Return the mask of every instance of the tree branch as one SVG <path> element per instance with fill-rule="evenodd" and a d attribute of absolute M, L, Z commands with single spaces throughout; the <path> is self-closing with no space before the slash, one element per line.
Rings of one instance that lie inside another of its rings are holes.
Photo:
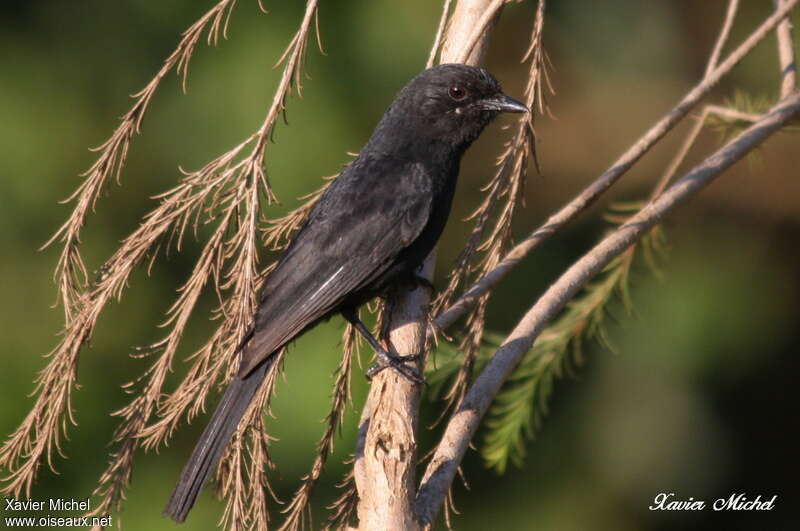
<path fill-rule="evenodd" d="M 794 48 L 793 29 L 791 21 L 787 16 L 779 25 L 776 31 L 778 46 L 779 63 L 781 75 L 781 84 L 780 97 L 785 98 L 794 91 L 796 87 L 797 69 Z M 789 3 L 789 0 L 773 0 L 777 10 Z"/>
<path fill-rule="evenodd" d="M 737 65 L 740 60 L 750 53 L 755 46 L 769 34 L 800 0 L 786 0 L 780 7 L 761 24 L 749 37 L 684 96 L 681 101 L 653 126 L 607 170 L 583 191 L 511 250 L 495 268 L 480 279 L 446 310 L 435 318 L 434 328 L 445 329 L 450 326 L 491 289 L 527 255 L 557 231 L 593 204 L 595 200 L 621 177 L 707 95 L 715 85 Z"/>
<path fill-rule="evenodd" d="M 727 41 L 738 8 L 739 0 L 729 0 L 728 6 L 722 28 L 708 61 L 705 73 L 707 77 L 713 70 L 717 66 L 721 52 Z"/>
<path fill-rule="evenodd" d="M 426 64 L 426 68 L 430 68 L 434 66 L 437 54 L 441 46 L 442 42 L 449 18 L 451 4 L 453 0 L 445 0 L 442 8 L 442 12 L 436 34 L 434 39 L 434 43 L 431 49 L 428 60 Z"/>
<path fill-rule="evenodd" d="M 670 181 L 681 165 L 705 124 L 709 115 L 714 115 L 726 120 L 733 121 L 742 120 L 740 121 L 755 122 L 762 116 L 758 114 L 745 112 L 735 109 L 711 104 L 704 106 L 700 116 L 692 127 L 689 133 L 681 146 L 678 150 L 660 179 L 654 190 L 654 196 L 660 194 Z"/>
<path fill-rule="evenodd" d="M 412 510 L 415 495 L 416 437 L 421 387 L 392 371 L 383 371 L 374 378 L 359 426 L 359 436 L 354 467 L 356 485 L 359 493 L 358 516 L 360 530 L 415 530 L 420 528 Z M 497 15 L 503 2 L 495 0 L 459 0 L 454 7 L 442 45 L 441 62 L 455 62 L 463 56 L 468 64 L 477 64 L 484 53 L 487 41 L 486 29 Z M 424 353 L 429 320 L 428 309 L 431 295 L 425 287 L 399 293 L 387 302 L 388 339 L 397 353 L 401 355 Z M 421 271 L 423 278 L 432 279 L 436 253 L 435 249 L 425 261 Z M 478 26 L 485 30 L 477 36 L 475 30 Z M 417 368 L 422 369 L 421 361 Z"/>
<path fill-rule="evenodd" d="M 641 237 L 675 207 L 685 201 L 719 176 L 722 172 L 764 141 L 800 112 L 800 93 L 794 93 L 774 107 L 757 122 L 696 167 L 570 267 L 545 293 L 523 317 L 476 380 L 448 424 L 423 478 L 416 501 L 416 513 L 423 523 L 431 525 L 435 520 L 466 450 L 483 416 L 503 383 L 546 325 L 590 279 Z"/>
<path fill-rule="evenodd" d="M 656 195 L 662 192 L 682 163 L 705 124 L 709 115 L 714 115 L 727 121 L 737 121 L 754 122 L 761 118 L 759 114 L 744 112 L 736 109 L 714 105 L 706 105 L 703 109 L 700 117 L 693 126 L 683 143 L 662 176 L 655 190 Z M 776 30 L 781 82 L 780 97 L 785 99 L 795 88 L 795 70 L 791 23 L 787 16 L 778 26 Z M 719 53 L 726 40 L 735 15 L 739 0 L 731 0 L 729 6 L 723 28 L 707 65 L 706 75 L 716 66 Z M 782 0 L 774 0 L 776 10 L 780 7 Z"/>

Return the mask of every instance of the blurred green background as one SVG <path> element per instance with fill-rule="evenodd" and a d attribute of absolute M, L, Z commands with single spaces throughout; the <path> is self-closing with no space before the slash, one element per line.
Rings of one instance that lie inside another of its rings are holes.
<path fill-rule="evenodd" d="M 497 477 L 473 451 L 464 463 L 471 490 L 456 487 L 457 530 L 790 529 L 797 521 L 797 408 L 800 197 L 798 137 L 784 132 L 765 143 L 758 159 L 740 163 L 665 223 L 670 244 L 661 281 L 643 269 L 633 279 L 637 318 L 623 318 L 610 329 L 619 356 L 593 346 L 578 376 L 558 382 L 549 416 L 523 467 Z M 145 86 L 181 35 L 213 2 L 136 0 L 4 1 L 0 10 L 0 196 L 0 297 L 3 301 L 0 434 L 9 434 L 28 412 L 33 381 L 63 322 L 51 278 L 59 249 L 37 250 L 66 218 L 69 207 L 56 204 L 72 192 L 95 157 L 85 148 L 102 143 L 131 104 L 127 96 Z M 516 234 L 521 238 L 593 179 L 697 81 L 719 28 L 726 2 L 609 0 L 602 2 L 550 1 L 544 35 L 557 93 L 548 99 L 556 119 L 540 118 L 538 147 L 544 175 L 530 175 L 526 208 L 517 219 Z M 191 65 L 188 94 L 182 95 L 174 74 L 163 83 L 132 149 L 121 187 L 111 186 L 85 230 L 84 250 L 90 268 L 97 268 L 155 203 L 149 197 L 175 184 L 179 165 L 192 170 L 241 141 L 260 124 L 278 79 L 273 66 L 293 34 L 302 12 L 301 2 L 265 2 L 269 14 L 261 14 L 253 1 L 239 1 L 230 24 L 229 38 L 214 49 L 200 44 Z M 326 57 L 310 44 L 304 98 L 289 101 L 290 127 L 279 126 L 267 157 L 273 185 L 284 204 L 271 215 L 297 205 L 294 198 L 315 189 L 362 145 L 396 91 L 423 67 L 438 19 L 439 1 L 367 2 L 321 2 L 320 21 Z M 148 362 L 127 357 L 133 346 L 151 343 L 163 334 L 157 327 L 196 255 L 193 249 L 159 262 L 151 278 L 137 273 L 121 304 L 110 304 L 82 358 L 74 401 L 78 422 L 64 448 L 69 458 L 57 460 L 58 476 L 43 468 L 33 497 L 87 497 L 101 474 L 116 420 L 107 415 L 127 402 L 119 386 L 141 374 Z M 303 337 L 290 352 L 274 404 L 272 484 L 281 498 L 288 498 L 309 466 L 327 407 L 343 321 L 337 318 Z M 587 250 L 607 227 L 600 215 L 610 199 L 643 199 L 688 130 L 688 121 L 674 131 L 595 208 L 528 258 L 498 289 L 489 309 L 489 328 L 504 333 L 568 264 Z M 178 432 L 167 449 L 139 457 L 122 519 L 128 529 L 174 529 L 159 513 L 204 421 Z M 505 133 L 495 124 L 465 159 L 455 210 L 442 242 L 437 283 L 440 287 L 469 229 L 460 220 L 475 207 Z M 527 45 L 534 4 L 508 5 L 493 39 L 487 63 L 511 95 L 522 96 L 523 81 L 518 60 Z M 709 101 L 721 102 L 739 89 L 774 100 L 778 90 L 775 40 L 771 35 L 722 83 Z M 779 498 L 771 513 L 651 512 L 647 508 L 661 491 L 709 501 L 736 493 Z M 366 382 L 358 375 L 346 430 L 314 499 L 316 529 L 346 467 L 340 463 L 352 451 L 355 422 L 366 392 Z M 771 11 L 771 0 L 744 1 L 731 40 L 737 43 Z M 183 529 L 211 529 L 222 508 L 207 490 Z M 182 352 L 202 343 L 210 328 L 205 316 L 196 316 Z M 718 135 L 707 130 L 690 156 L 690 164 L 718 145 Z M 422 438 L 426 449 L 436 438 L 428 432 Z M 440 406 L 426 404 L 428 418 Z"/>

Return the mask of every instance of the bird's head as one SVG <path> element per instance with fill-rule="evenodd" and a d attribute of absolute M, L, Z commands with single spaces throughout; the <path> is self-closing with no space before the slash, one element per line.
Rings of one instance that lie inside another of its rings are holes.
<path fill-rule="evenodd" d="M 459 64 L 443 64 L 425 70 L 412 80 L 399 94 L 390 113 L 398 111 L 405 117 L 405 126 L 423 141 L 443 141 L 464 150 L 500 112 L 523 113 L 528 111 L 526 106 L 504 94 L 498 81 L 485 69 Z"/>

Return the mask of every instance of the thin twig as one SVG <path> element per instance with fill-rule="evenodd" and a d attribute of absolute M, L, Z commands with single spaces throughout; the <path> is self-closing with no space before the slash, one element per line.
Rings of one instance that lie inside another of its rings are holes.
<path fill-rule="evenodd" d="M 358 356 L 358 338 L 356 330 L 349 324 L 344 331 L 343 352 L 342 359 L 336 371 L 331 408 L 326 418 L 327 425 L 325 432 L 317 445 L 316 456 L 311 467 L 310 472 L 303 477 L 301 485 L 283 511 L 288 515 L 278 531 L 296 531 L 303 528 L 305 514 L 308 512 L 311 493 L 325 467 L 328 458 L 334 450 L 334 438 L 340 432 L 346 405 L 351 399 L 351 385 L 352 362 L 354 357 Z"/>
<path fill-rule="evenodd" d="M 430 525 L 434 522 L 450 487 L 458 466 L 482 418 L 502 384 L 548 323 L 587 282 L 613 259 L 624 252 L 676 206 L 686 201 L 719 176 L 729 167 L 759 145 L 800 112 L 800 93 L 795 93 L 774 107 L 756 123 L 701 163 L 571 266 L 542 296 L 523 317 L 477 378 L 448 424 L 435 453 L 425 472 L 416 502 L 417 515 L 424 524 Z"/>
<path fill-rule="evenodd" d="M 590 206 L 603 193 L 623 175 L 668 132 L 726 75 L 762 40 L 767 36 L 800 0 L 789 0 L 772 14 L 738 47 L 719 65 L 682 98 L 680 102 L 655 124 L 638 140 L 607 170 L 583 191 L 510 251 L 495 269 L 485 275 L 469 288 L 460 298 L 434 320 L 434 328 L 445 329 L 453 324 L 487 292 L 491 289 L 528 254 L 556 232 Z"/>
<path fill-rule="evenodd" d="M 683 143 L 672 159 L 668 167 L 662 175 L 654 189 L 653 196 L 660 194 L 666 187 L 684 160 L 689 151 L 706 122 L 708 116 L 712 114 L 731 121 L 737 120 L 751 122 L 757 121 L 761 115 L 752 113 L 745 112 L 730 108 L 712 104 L 704 106 L 700 116 L 695 122 Z"/>
<path fill-rule="evenodd" d="M 426 64 L 426 68 L 431 68 L 435 63 L 436 56 L 441 46 L 442 39 L 446 29 L 452 0 L 445 0 L 442 10 L 442 12 L 432 48 L 431 49 L 428 60 Z"/>
<path fill-rule="evenodd" d="M 656 194 L 661 193 L 672 178 L 684 160 L 706 122 L 707 118 L 711 114 L 731 121 L 735 120 L 755 122 L 761 115 L 741 111 L 716 105 L 708 105 L 703 108 L 700 116 L 692 128 L 678 151 L 673 157 L 655 189 Z M 781 97 L 785 97 L 794 89 L 795 75 L 794 55 L 792 37 L 791 22 L 787 16 L 778 26 L 776 30 L 781 81 Z M 708 63 L 706 71 L 706 76 L 716 66 L 720 52 L 727 38 L 734 19 L 739 0 L 730 0 L 723 27 Z M 774 0 L 776 9 L 780 7 L 781 0 Z"/>
<path fill-rule="evenodd" d="M 80 175 L 87 178 L 64 203 L 75 201 L 75 206 L 67 220 L 41 248 L 45 248 L 59 240 L 63 246 L 54 275 L 60 300 L 65 312 L 65 320 L 68 324 L 74 317 L 88 283 L 88 274 L 80 250 L 80 234 L 88 216 L 93 211 L 97 200 L 111 178 L 119 183 L 122 170 L 125 164 L 133 136 L 140 133 L 143 120 L 152 99 L 162 80 L 175 68 L 181 77 L 182 87 L 185 92 L 189 65 L 195 46 L 206 29 L 210 25 L 207 40 L 210 45 L 217 44 L 221 28 L 223 37 L 226 38 L 228 18 L 237 0 L 222 0 L 187 29 L 177 47 L 167 58 L 158 72 L 142 90 L 132 95 L 136 100 L 134 104 L 121 118 L 119 126 L 105 142 L 95 149 L 100 155 L 90 168 Z"/>
<path fill-rule="evenodd" d="M 231 296 L 221 302 L 224 334 L 215 334 L 209 345 L 222 348 L 215 368 L 220 369 L 244 334 L 255 309 L 259 281 L 257 236 L 262 199 L 274 200 L 265 171 L 264 157 L 270 133 L 292 87 L 299 87 L 299 71 L 305 52 L 306 39 L 318 0 L 309 0 L 303 22 L 288 49 L 288 59 L 272 104 L 260 129 L 234 148 L 195 172 L 187 173 L 177 186 L 158 197 L 159 203 L 104 265 L 92 287 L 73 305 L 74 315 L 67 320 L 62 340 L 52 353 L 52 358 L 37 380 L 37 399 L 30 413 L 0 450 L 0 466 L 10 470 L 3 491 L 17 495 L 22 491 L 29 493 L 41 460 L 46 458 L 52 469 L 52 451 L 60 452 L 60 436 L 70 423 L 75 424 L 69 399 L 76 379 L 78 355 L 82 347 L 90 338 L 100 314 L 110 300 L 120 298 L 133 271 L 144 262 L 154 260 L 163 241 L 171 232 L 178 248 L 188 227 L 217 221 L 217 230 L 207 244 L 195 269 L 169 312 L 167 324 L 174 326 L 168 336 L 150 348 L 162 354 L 142 377 L 146 381 L 141 395 L 119 413 L 124 419 L 114 438 L 123 445 L 114 453 L 98 487 L 104 507 L 118 507 L 130 476 L 132 458 L 151 415 L 164 399 L 161 389 L 187 322 L 199 295 L 209 279 L 213 279 L 218 293 L 230 290 Z M 214 40 L 225 22 L 224 9 L 234 3 L 225 0 L 188 30 L 173 56 L 179 72 L 185 75 L 191 50 L 206 24 L 210 22 L 209 38 Z M 169 64 L 169 59 L 138 102 L 139 111 L 131 116 L 129 128 L 138 130 L 143 110 Z M 203 394 L 194 403 L 200 403 L 214 380 L 205 379 L 199 387 Z M 77 193 L 81 201 L 90 201 L 85 183 Z M 167 423 L 159 436 L 165 438 L 172 429 Z M 98 168 L 89 180 L 105 178 Z M 201 371 L 189 373 L 209 376 L 206 367 Z"/>
<path fill-rule="evenodd" d="M 358 498 L 358 494 L 354 478 L 354 472 L 351 467 L 341 482 L 335 486 L 343 491 L 340 496 L 330 505 L 325 507 L 331 511 L 322 531 L 341 530 L 353 531 L 355 528 L 351 527 L 350 523 L 357 510 Z M 347 464 L 352 464 L 352 459 L 344 463 Z"/>
<path fill-rule="evenodd" d="M 793 33 L 792 21 L 787 16 L 779 25 L 776 31 L 781 81 L 780 97 L 785 98 L 796 89 L 797 77 L 797 69 Z M 790 0 L 773 0 L 776 10 L 781 7 L 787 4 Z"/>
<path fill-rule="evenodd" d="M 719 35 L 712 52 L 709 58 L 705 72 L 705 76 L 708 76 L 716 67 L 723 48 L 725 45 L 729 36 L 738 8 L 739 0 L 729 0 L 728 6 L 722 28 Z"/>

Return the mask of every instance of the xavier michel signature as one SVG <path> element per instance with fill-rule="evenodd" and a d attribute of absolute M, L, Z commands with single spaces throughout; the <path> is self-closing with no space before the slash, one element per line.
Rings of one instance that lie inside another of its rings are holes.
<path fill-rule="evenodd" d="M 774 495 L 768 499 L 762 499 L 762 495 L 758 495 L 753 499 L 749 498 L 743 493 L 736 493 L 727 498 L 718 498 L 710 505 L 714 511 L 768 511 L 773 509 L 778 496 Z M 653 504 L 648 507 L 650 511 L 701 511 L 707 508 L 707 502 L 703 500 L 695 500 L 692 496 L 685 500 L 675 499 L 675 493 L 660 493 L 655 496 Z"/>

